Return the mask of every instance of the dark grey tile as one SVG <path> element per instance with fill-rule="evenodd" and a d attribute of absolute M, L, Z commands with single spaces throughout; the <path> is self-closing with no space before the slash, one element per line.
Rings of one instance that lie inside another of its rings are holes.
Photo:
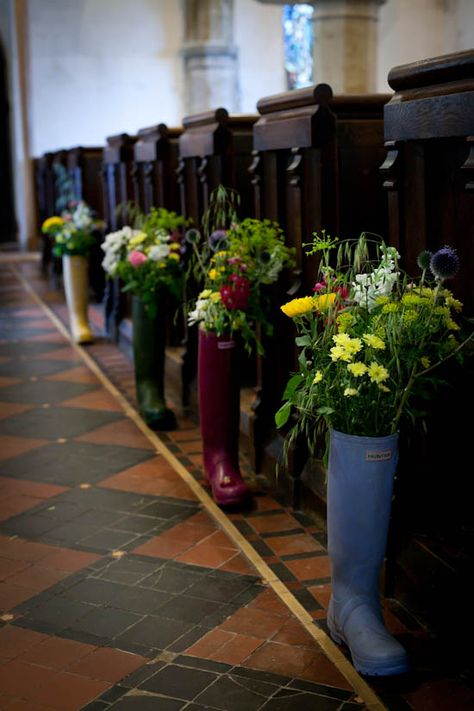
<path fill-rule="evenodd" d="M 226 675 L 219 678 L 199 695 L 196 697 L 195 701 L 205 706 L 208 705 L 224 711 L 256 711 L 260 709 L 266 698 L 276 691 L 277 687 L 250 679 L 235 678 Z"/>
<path fill-rule="evenodd" d="M 184 517 L 194 514 L 197 506 L 194 502 L 185 503 L 176 501 L 174 504 L 168 501 L 162 501 L 163 497 L 159 497 L 161 499 L 151 503 L 141 510 L 141 514 L 160 519 L 172 519 L 177 518 L 181 520 Z"/>
<path fill-rule="evenodd" d="M 328 696 L 339 700 L 346 701 L 353 696 L 353 692 L 334 687 L 298 679 L 294 679 L 288 686 L 291 688 L 306 691 L 324 696 Z"/>
<path fill-rule="evenodd" d="M 81 601 L 73 601 L 54 597 L 31 608 L 28 614 L 28 619 L 33 620 L 50 625 L 52 630 L 59 630 L 70 627 L 77 624 L 95 608 Z"/>
<path fill-rule="evenodd" d="M 181 655 L 174 660 L 175 664 L 188 667 L 221 673 L 227 673 L 232 667 L 231 665 L 215 661 L 187 655 Z"/>
<path fill-rule="evenodd" d="M 76 540 L 77 544 L 81 546 L 85 546 L 88 550 L 101 552 L 105 552 L 122 549 L 128 544 L 136 540 L 137 534 L 109 529 L 101 529 L 85 537 Z M 84 529 L 82 531 L 84 535 Z"/>
<path fill-rule="evenodd" d="M 187 595 L 203 598 L 220 602 L 230 602 L 235 597 L 247 590 L 254 583 L 254 579 L 244 576 L 232 578 L 217 574 L 210 574 L 193 584 L 187 591 Z"/>
<path fill-rule="evenodd" d="M 160 607 L 170 599 L 171 594 L 143 588 L 136 586 L 122 586 L 120 592 L 111 599 L 111 606 L 124 610 L 127 610 L 145 615 L 152 615 L 157 614 Z M 101 583 L 106 581 L 97 581 Z"/>
<path fill-rule="evenodd" d="M 179 569 L 174 569 L 168 566 L 155 572 L 141 582 L 141 586 L 148 587 L 167 592 L 173 592 L 177 593 L 185 591 L 191 586 L 200 580 L 204 574 L 203 570 L 199 573 L 187 569 L 187 565 Z"/>
<path fill-rule="evenodd" d="M 184 708 L 185 704 L 183 701 L 167 698 L 160 696 L 148 696 L 135 694 L 123 697 L 119 700 L 109 707 L 117 711 L 179 711 Z"/>
<path fill-rule="evenodd" d="M 161 607 L 159 613 L 161 617 L 169 618 L 175 620 L 182 620 L 186 622 L 200 623 L 205 617 L 215 612 L 220 605 L 213 601 L 190 597 L 186 595 L 180 595 L 174 597 Z"/>
<path fill-rule="evenodd" d="M 105 605 L 112 603 L 123 591 L 129 589 L 119 584 L 93 578 L 89 577 L 67 588 L 62 596 L 69 599 L 79 600 L 83 602 L 87 602 L 92 604 Z"/>
<path fill-rule="evenodd" d="M 0 344 L 0 356 L 16 358 L 29 357 L 33 357 L 66 347 L 67 343 L 29 342 L 25 343 L 6 343 Z"/>
<path fill-rule="evenodd" d="M 38 359 L 26 360 L 22 360 L 14 359 L 0 364 L 0 376 L 5 377 L 11 377 L 22 378 L 34 376 L 37 377 L 43 377 L 51 375 L 76 367 L 77 363 L 71 363 L 71 361 L 53 360 L 42 360 Z"/>
<path fill-rule="evenodd" d="M 85 384 L 62 381 L 55 381 L 39 380 L 37 381 L 26 381 L 2 388 L 1 397 L 4 402 L 33 404 L 52 403 L 58 403 L 85 393 L 97 389 L 97 385 L 93 384 Z"/>
<path fill-rule="evenodd" d="M 192 628 L 192 624 L 186 623 L 181 621 L 147 616 L 145 619 L 139 622 L 119 636 L 114 642 L 116 646 L 127 649 L 127 646 L 121 646 L 131 643 L 145 646 L 160 650 L 163 650 Z"/>
<path fill-rule="evenodd" d="M 165 664 L 165 662 L 160 661 L 146 664 L 130 674 L 119 682 L 121 686 L 129 688 L 134 688 L 161 669 Z"/>
<path fill-rule="evenodd" d="M 211 672 L 183 667 L 172 664 L 165 667 L 147 680 L 141 684 L 140 688 L 149 691 L 181 699 L 192 700 L 217 679 L 217 675 Z"/>
<path fill-rule="evenodd" d="M 167 647 L 167 651 L 173 652 L 179 654 L 183 653 L 198 641 L 206 634 L 209 632 L 209 628 L 201 625 L 195 625 L 190 630 L 180 637 Z"/>
<path fill-rule="evenodd" d="M 16 457 L 3 463 L 2 470 L 2 475 L 49 483 L 54 483 L 66 486 L 75 486 L 81 483 L 96 483 L 112 475 L 149 459 L 153 454 L 148 450 L 118 446 L 96 444 L 70 441 L 62 444 L 53 443 L 46 445 L 39 449 Z M 96 413 L 100 418 L 102 413 Z"/>
<path fill-rule="evenodd" d="M 121 413 L 98 411 L 84 408 L 56 407 L 47 409 L 42 408 L 30 410 L 4 420 L 0 421 L 0 433 L 7 435 L 39 438 L 55 440 L 59 438 L 72 438 L 85 434 L 98 427 L 122 418 Z M 46 398 L 40 402 L 52 402 Z M 66 383 L 58 383 L 61 387 Z"/>
<path fill-rule="evenodd" d="M 157 525 L 156 519 L 147 515 L 146 516 L 138 515 L 131 515 L 123 517 L 116 521 L 112 527 L 116 530 L 133 532 L 138 533 L 146 533 L 154 530 Z"/>
<path fill-rule="evenodd" d="M 296 708 L 300 711 L 338 711 L 340 705 L 339 701 L 301 691 L 302 692 L 288 689 L 282 689 L 262 707 L 262 711 L 294 711 Z"/>
<path fill-rule="evenodd" d="M 70 624 L 67 628 L 75 630 L 82 631 L 112 640 L 117 636 L 124 633 L 124 631 L 141 620 L 142 616 L 129 612 L 101 606 L 91 610 L 84 616 Z"/>

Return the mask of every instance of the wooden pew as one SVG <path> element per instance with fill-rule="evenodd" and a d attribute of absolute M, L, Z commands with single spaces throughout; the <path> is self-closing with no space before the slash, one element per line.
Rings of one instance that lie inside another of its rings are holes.
<path fill-rule="evenodd" d="M 257 117 L 249 115 L 230 115 L 223 107 L 216 110 L 183 118 L 184 131 L 179 139 L 179 157 L 178 180 L 181 214 L 192 221 L 193 225 L 200 228 L 203 214 L 209 204 L 209 198 L 213 190 L 220 185 L 237 190 L 241 199 L 240 218 L 254 216 L 248 170 L 251 161 L 252 139 L 252 129 Z M 184 347 L 177 357 L 180 362 L 182 389 L 182 404 L 197 409 L 195 384 L 197 357 L 197 328 L 186 328 Z M 249 402 L 243 392 L 241 414 L 241 424 L 245 432 Z M 244 363 L 244 370 L 248 373 L 248 363 Z"/>
<path fill-rule="evenodd" d="M 257 399 L 253 406 L 254 418 L 252 425 L 255 468 L 273 480 L 276 460 L 280 457 L 283 439 L 274 428 L 274 413 L 279 408 L 283 391 L 291 371 L 297 370 L 293 323 L 279 312 L 279 306 L 292 298 L 310 294 L 316 279 L 316 259 L 307 257 L 303 245 L 311 241 L 313 232 L 325 229 L 330 234 L 341 238 L 358 237 L 363 230 L 387 237 L 387 209 L 378 168 L 384 156 L 383 139 L 383 109 L 389 95 L 351 96 L 333 96 L 331 88 L 325 84 L 314 86 L 261 99 L 257 105 L 260 117 L 254 128 L 254 159 L 251 169 L 256 217 L 277 220 L 285 232 L 288 244 L 296 249 L 296 269 L 282 279 L 280 285 L 271 291 L 275 309 L 275 335 L 266 345 L 267 354 L 258 367 Z M 287 478 L 280 474 L 278 483 L 292 489 L 296 507 L 300 502 L 300 488 L 303 481 L 308 502 L 312 491 L 316 491 L 320 498 L 325 499 L 324 472 L 314 460 L 308 461 L 304 446 L 295 449 L 290 455 Z"/>
<path fill-rule="evenodd" d="M 103 162 L 102 169 L 104 208 L 104 216 L 107 232 L 116 231 L 126 223 L 127 219 L 125 205 L 133 199 L 132 169 L 133 163 L 133 148 L 137 138 L 124 133 L 108 137 L 107 144 L 103 150 Z M 125 314 L 126 300 L 121 292 L 120 284 L 118 279 L 106 280 L 104 299 L 105 321 L 105 333 L 117 343 L 119 336 L 119 324 Z M 122 211 L 119 206 L 123 206 Z"/>
<path fill-rule="evenodd" d="M 148 212 L 152 206 L 157 207 L 163 207 L 169 210 L 179 211 L 179 206 L 176 176 L 176 172 L 178 161 L 178 139 L 182 132 L 182 128 L 169 128 L 162 123 L 154 126 L 142 129 L 138 133 L 137 141 L 134 148 L 133 193 L 135 203 L 144 212 Z"/>
<path fill-rule="evenodd" d="M 67 150 L 67 169 L 72 181 L 73 190 L 77 200 L 83 200 L 95 211 L 97 218 L 103 218 L 104 203 L 102 177 L 102 161 L 103 147 L 85 147 L 79 146 Z M 105 284 L 104 273 L 101 266 L 102 252 L 99 243 L 92 251 L 89 263 L 90 267 L 90 283 L 97 301 L 102 301 Z"/>
<path fill-rule="evenodd" d="M 465 305 L 464 313 L 472 319 L 474 308 L 473 273 L 474 261 L 474 51 L 470 50 L 397 67 L 389 73 L 388 80 L 395 93 L 385 108 L 385 137 L 387 156 L 381 168 L 388 199 L 390 241 L 402 252 L 402 266 L 409 272 L 417 274 L 416 257 L 424 249 L 436 250 L 446 244 L 456 248 L 460 261 L 459 274 L 446 284 Z M 470 486 L 474 368 L 471 348 L 462 368 L 448 363 L 438 374 L 449 383 L 429 402 L 428 435 L 405 432 L 401 440 L 406 443 L 401 452 L 394 510 L 387 580 L 388 594 L 395 596 L 448 643 L 452 664 L 468 642 L 470 594 L 469 570 L 472 566 L 472 512 Z"/>

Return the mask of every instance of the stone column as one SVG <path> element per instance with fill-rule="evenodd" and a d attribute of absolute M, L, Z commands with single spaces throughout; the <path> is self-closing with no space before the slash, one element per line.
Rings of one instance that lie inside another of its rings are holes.
<path fill-rule="evenodd" d="M 316 0 L 314 4 L 314 64 L 313 73 L 315 83 L 324 82 L 330 84 L 335 94 L 340 93 L 355 94 L 376 92 L 377 39 L 378 7 L 386 0 Z"/>
<path fill-rule="evenodd" d="M 237 50 L 233 43 L 233 0 L 183 0 L 184 39 L 182 53 L 184 60 L 185 84 L 185 107 L 187 116 L 221 106 L 225 107 L 230 113 L 239 111 L 238 60 Z"/>

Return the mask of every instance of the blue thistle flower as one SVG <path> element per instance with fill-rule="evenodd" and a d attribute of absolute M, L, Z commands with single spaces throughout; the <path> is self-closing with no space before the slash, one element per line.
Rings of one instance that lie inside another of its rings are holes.
<path fill-rule="evenodd" d="M 227 234 L 226 230 L 221 229 L 217 229 L 212 232 L 208 239 L 208 244 L 211 250 L 217 251 L 225 246 L 227 239 Z"/>
<path fill-rule="evenodd" d="M 436 278 L 440 280 L 444 280 L 453 277 L 458 271 L 460 264 L 459 258 L 454 249 L 448 246 L 446 246 L 432 255 L 430 262 L 430 267 L 431 271 Z"/>

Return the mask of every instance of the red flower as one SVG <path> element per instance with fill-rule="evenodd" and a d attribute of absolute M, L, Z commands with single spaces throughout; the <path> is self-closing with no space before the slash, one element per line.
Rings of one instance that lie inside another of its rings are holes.
<path fill-rule="evenodd" d="M 222 302 L 228 310 L 243 310 L 247 309 L 250 292 L 250 284 L 249 280 L 241 276 L 234 274 L 232 274 L 229 280 L 229 283 L 221 287 L 220 292 Z"/>

